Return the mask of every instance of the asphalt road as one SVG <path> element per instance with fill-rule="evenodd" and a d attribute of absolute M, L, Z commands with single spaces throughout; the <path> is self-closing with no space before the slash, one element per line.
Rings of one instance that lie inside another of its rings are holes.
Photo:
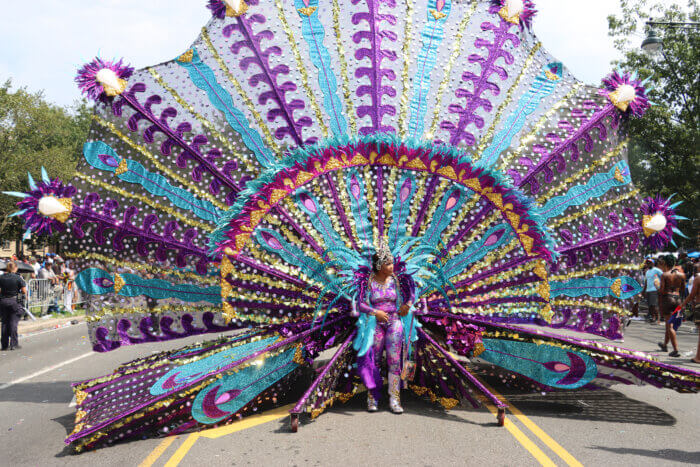
<path fill-rule="evenodd" d="M 115 466 L 209 465 L 472 465 L 667 465 L 700 464 L 699 422 L 700 418 L 700 395 L 681 394 L 649 387 L 614 386 L 613 390 L 564 392 L 545 395 L 519 393 L 496 387 L 513 408 L 505 427 L 496 427 L 495 418 L 487 409 L 456 408 L 449 412 L 407 392 L 403 395 L 406 413 L 398 417 L 385 410 L 375 414 L 366 413 L 362 396 L 334 407 L 314 421 L 305 421 L 296 434 L 290 433 L 284 408 L 262 418 L 249 418 L 226 427 L 175 437 L 135 441 L 76 455 L 62 441 L 72 429 L 74 409 L 68 406 L 73 396 L 69 383 L 106 374 L 119 364 L 142 355 L 187 343 L 183 341 L 123 348 L 105 355 L 91 352 L 84 324 L 23 337 L 21 351 L 0 353 L 0 466 L 98 465 Z M 624 347 L 654 352 L 663 328 L 634 321 L 628 329 Z M 690 326 L 684 326 L 679 333 L 682 354 L 694 351 L 698 337 Z M 700 368 L 688 362 L 688 355 L 678 360 L 662 355 L 662 360 Z"/>

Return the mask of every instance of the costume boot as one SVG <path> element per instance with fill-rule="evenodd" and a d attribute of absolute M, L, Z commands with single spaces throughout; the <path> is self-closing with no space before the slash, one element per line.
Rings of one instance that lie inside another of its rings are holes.
<path fill-rule="evenodd" d="M 390 409 L 393 413 L 398 414 L 403 413 L 403 409 L 401 405 L 400 396 L 400 388 L 401 380 L 399 376 L 400 375 L 388 374 L 389 394 L 389 403 Z"/>
<path fill-rule="evenodd" d="M 374 412 L 378 411 L 378 405 L 377 401 L 372 395 L 371 390 L 367 390 L 367 410 L 370 412 Z"/>

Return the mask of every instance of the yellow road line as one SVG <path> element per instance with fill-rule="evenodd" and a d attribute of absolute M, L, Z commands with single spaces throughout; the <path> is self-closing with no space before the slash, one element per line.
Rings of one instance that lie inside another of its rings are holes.
<path fill-rule="evenodd" d="M 261 414 L 247 417 L 240 421 L 227 425 L 190 434 L 166 463 L 165 467 L 175 467 L 181 462 L 199 438 L 215 439 L 288 416 L 293 403 Z M 570 466 L 582 467 L 582 464 L 537 425 L 496 391 L 486 385 L 489 390 L 508 405 L 508 410 L 539 439 L 565 462 Z M 550 467 L 556 465 L 524 432 L 507 417 L 504 426 L 508 431 L 541 465 Z M 179 436 L 165 438 L 138 467 L 150 467 Z M 498 409 L 491 403 L 484 401 L 486 407 L 496 417 Z"/>
<path fill-rule="evenodd" d="M 139 467 L 151 467 L 155 462 L 179 436 L 172 436 L 164 439 L 161 442 L 148 456 L 144 461 L 139 464 Z"/>
<path fill-rule="evenodd" d="M 506 418 L 504 426 L 515 439 L 543 466 L 556 467 L 556 464 L 531 440 L 513 423 L 510 419 Z M 497 415 L 497 409 L 493 404 L 488 403 L 484 400 L 486 407 L 494 416 Z M 501 398 L 504 402 L 508 403 L 505 399 Z"/>
<path fill-rule="evenodd" d="M 201 433 L 193 433 L 188 436 L 180 447 L 176 451 L 170 459 L 166 462 L 165 467 L 176 467 L 182 460 L 187 453 L 193 446 L 199 437 Z"/>
<path fill-rule="evenodd" d="M 166 463 L 164 467 L 173 467 L 178 466 L 185 456 L 194 445 L 199 438 L 215 439 L 259 425 L 273 421 L 284 417 L 289 416 L 289 411 L 293 408 L 294 404 L 290 404 L 264 413 L 248 417 L 231 424 L 190 434 Z M 150 467 L 172 442 L 177 437 L 167 438 L 170 441 L 164 446 L 165 440 L 149 455 L 139 467 Z"/>
<path fill-rule="evenodd" d="M 215 439 L 224 436 L 246 429 L 282 418 L 289 415 L 289 411 L 294 407 L 294 404 L 290 404 L 258 415 L 247 417 L 237 422 L 227 425 L 202 431 L 199 436 L 210 439 Z"/>
<path fill-rule="evenodd" d="M 509 406 L 509 410 L 536 436 L 539 438 L 569 466 L 583 467 L 584 466 L 559 444 L 527 417 L 518 409 L 512 406 Z"/>
<path fill-rule="evenodd" d="M 549 448 L 571 467 L 582 467 L 582 464 L 569 453 L 569 452 L 553 439 L 537 425 L 509 402 L 508 402 L 508 410 L 536 436 Z M 482 382 L 489 391 L 504 401 L 507 401 L 503 396 L 488 385 Z"/>

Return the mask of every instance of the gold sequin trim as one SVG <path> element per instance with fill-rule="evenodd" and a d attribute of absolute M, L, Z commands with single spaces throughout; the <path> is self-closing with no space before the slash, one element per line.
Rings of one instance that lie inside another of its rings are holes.
<path fill-rule="evenodd" d="M 233 75 L 216 49 L 213 44 L 206 28 L 202 28 L 201 36 L 210 52 L 218 63 L 220 68 L 234 87 L 246 105 L 246 106 L 264 135 L 268 146 L 278 156 L 281 152 L 279 147 L 274 140 L 270 130 L 263 120 L 260 114 L 257 110 L 257 106 L 254 104 L 237 79 Z"/>
<path fill-rule="evenodd" d="M 409 104 L 409 99 L 408 95 L 409 89 L 409 65 L 411 62 L 411 33 L 413 17 L 412 18 L 415 5 L 413 0 L 406 0 L 406 9 L 405 22 L 402 51 L 403 56 L 402 77 L 402 91 L 400 101 L 400 107 L 398 125 L 397 124 L 399 135 L 405 139 L 408 127 L 407 116 Z"/>
<path fill-rule="evenodd" d="M 480 158 L 487 144 L 492 140 L 496 127 L 501 119 L 503 112 L 511 102 L 514 93 L 517 89 L 524 76 L 526 75 L 534 60 L 535 55 L 542 46 L 542 42 L 537 42 L 531 49 L 526 59 L 523 64 L 520 72 L 513 84 L 508 90 L 505 98 L 496 111 L 494 119 L 489 128 L 482 138 L 476 152 L 476 153 Z"/>
<path fill-rule="evenodd" d="M 440 112 L 442 108 L 442 100 L 445 92 L 450 81 L 450 77 L 451 71 L 454 65 L 461 53 L 461 44 L 463 36 L 473 14 L 479 2 L 472 2 L 471 8 L 463 18 L 458 27 L 455 35 L 453 41 L 452 51 L 446 67 L 444 77 L 438 88 L 434 109 L 433 120 L 429 132 L 425 135 L 425 139 L 432 140 L 437 129 Z M 415 135 L 418 137 L 421 135 Z"/>
<path fill-rule="evenodd" d="M 193 192 L 201 198 L 206 199 L 216 206 L 223 210 L 227 210 L 229 207 L 208 193 L 198 188 L 196 184 L 192 181 L 188 181 L 183 177 L 172 171 L 166 166 L 160 162 L 160 158 L 156 157 L 143 146 L 136 143 L 130 138 L 117 129 L 113 123 L 107 121 L 96 115 L 92 115 L 92 119 L 96 121 L 101 126 L 109 130 L 123 142 L 127 145 L 141 154 L 145 157 L 160 171 L 162 175 L 166 175 L 172 179 L 177 181 L 183 186 L 187 187 L 189 191 Z"/>
<path fill-rule="evenodd" d="M 113 185 L 110 185 L 100 180 L 79 172 L 75 172 L 74 176 L 94 186 L 98 186 L 103 189 L 120 195 L 125 198 L 138 200 L 147 205 L 157 210 L 172 216 L 184 223 L 200 229 L 206 232 L 211 232 L 215 229 L 210 225 L 195 220 L 190 216 L 184 215 L 181 211 L 170 208 L 152 200 L 152 198 L 139 194 L 127 191 Z"/>
<path fill-rule="evenodd" d="M 328 137 L 328 128 L 323 118 L 323 114 L 309 83 L 309 76 L 307 70 L 307 66 L 303 63 L 297 42 L 293 37 L 293 33 L 289 25 L 285 16 L 284 6 L 280 0 L 276 0 L 275 5 L 278 11 L 278 17 L 281 23 L 296 62 L 298 70 L 301 76 L 303 86 L 306 92 L 307 96 L 316 116 L 317 121 L 324 138 Z"/>
<path fill-rule="evenodd" d="M 232 143 L 230 139 L 217 130 L 215 126 L 208 120 L 198 113 L 194 107 L 183 99 L 158 73 L 154 68 L 150 67 L 147 69 L 151 75 L 162 88 L 169 92 L 178 104 L 189 112 L 221 145 L 229 151 L 232 156 L 244 166 L 246 171 L 252 175 L 257 176 L 259 172 L 256 162 L 251 159 L 248 154 L 238 151 Z"/>
<path fill-rule="evenodd" d="M 346 115 L 348 119 L 350 134 L 356 134 L 356 129 L 355 110 L 353 106 L 349 84 L 351 81 L 349 77 L 348 66 L 346 58 L 346 53 L 343 46 L 341 32 L 340 9 L 338 0 L 333 0 L 332 4 L 333 20 L 333 27 L 335 35 L 341 74 L 341 85 L 343 90 L 343 94 L 346 107 Z"/>

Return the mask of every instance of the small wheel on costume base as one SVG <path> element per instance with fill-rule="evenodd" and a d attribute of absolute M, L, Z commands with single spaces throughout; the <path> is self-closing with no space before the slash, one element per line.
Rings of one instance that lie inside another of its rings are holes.
<path fill-rule="evenodd" d="M 290 423 L 291 431 L 295 434 L 298 430 L 299 418 L 299 414 L 291 414 L 290 417 Z"/>
<path fill-rule="evenodd" d="M 504 426 L 505 422 L 505 408 L 500 408 L 498 409 L 497 420 L 498 426 Z"/>

